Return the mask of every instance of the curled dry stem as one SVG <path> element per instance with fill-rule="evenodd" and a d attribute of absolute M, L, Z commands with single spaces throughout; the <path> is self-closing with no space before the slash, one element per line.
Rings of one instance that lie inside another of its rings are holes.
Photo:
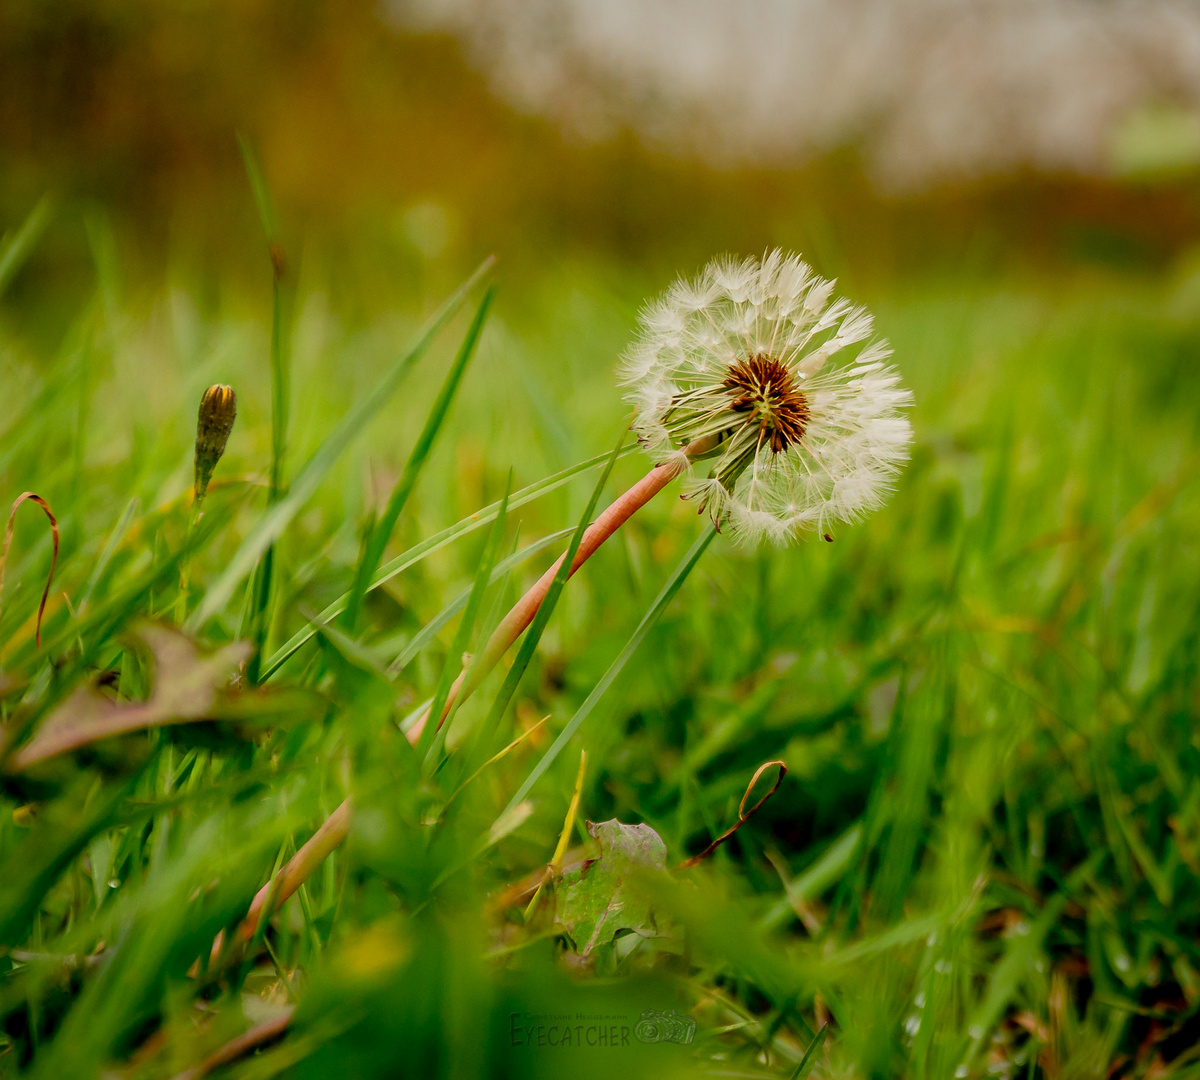
<path fill-rule="evenodd" d="M 737 832 L 777 791 L 788 771 L 783 760 L 772 760 L 764 763 L 758 767 L 746 788 L 738 808 L 738 819 L 735 824 L 714 840 L 702 851 L 679 864 L 678 870 L 690 869 L 705 859 Z M 777 766 L 779 771 L 774 783 L 768 791 L 747 810 L 746 803 L 760 778 L 766 770 L 773 766 Z"/>
<path fill-rule="evenodd" d="M 38 609 L 35 636 L 35 643 L 40 649 L 40 635 L 42 620 L 55 570 L 59 551 L 59 532 L 56 518 L 45 499 L 33 492 L 27 491 L 17 497 L 12 505 L 5 533 L 3 549 L 0 553 L 0 591 L 2 591 L 6 564 L 14 532 L 16 513 L 21 504 L 28 500 L 40 506 L 49 521 L 52 539 L 52 557 L 50 569 Z"/>

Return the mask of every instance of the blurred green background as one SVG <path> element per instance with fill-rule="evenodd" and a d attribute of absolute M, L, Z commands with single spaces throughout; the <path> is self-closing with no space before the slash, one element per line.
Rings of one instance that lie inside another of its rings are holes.
<path fill-rule="evenodd" d="M 9 0 L 0 9 L 0 228 L 12 242 L 0 278 L 0 365 L 6 390 L 0 468 L 10 498 L 34 489 L 57 513 L 62 543 L 41 652 L 32 631 L 51 540 L 31 507 L 18 513 L 0 615 L 6 730 L 37 723 L 88 679 L 107 679 L 123 702 L 148 694 L 155 668 L 129 636 L 141 615 L 172 621 L 187 522 L 196 404 L 211 382 L 235 386 L 239 416 L 210 501 L 212 534 L 190 562 L 193 609 L 262 517 L 271 448 L 272 265 L 237 136 L 256 149 L 280 225 L 282 339 L 291 382 L 285 482 L 395 362 L 419 325 L 486 255 L 498 255 L 496 304 L 461 389 L 386 553 L 391 559 L 504 494 L 609 450 L 629 416 L 614 374 L 641 304 L 718 253 L 794 249 L 873 313 L 916 400 L 914 457 L 887 509 L 826 543 L 747 553 L 718 538 L 587 724 L 535 789 L 530 818 L 484 850 L 479 839 L 618 653 L 703 524 L 670 491 L 644 510 L 570 584 L 501 728 L 472 743 L 499 683 L 489 683 L 459 714 L 466 749 L 431 782 L 396 727 L 456 664 L 457 608 L 485 553 L 483 530 L 440 550 L 372 594 L 351 642 L 322 637 L 270 679 L 262 717 L 135 734 L 37 775 L 6 775 L 0 839 L 3 1074 L 173 1076 L 284 1006 L 298 1007 L 291 1034 L 231 1070 L 253 1076 L 680 1075 L 792 1076 L 822 1023 L 830 1034 L 805 1065 L 815 1076 L 1193 1076 L 1200 1070 L 1200 567 L 1196 489 L 1200 328 L 1200 177 L 1194 89 L 1148 50 L 1125 83 L 1041 79 L 1082 30 L 1016 23 L 1014 82 L 986 84 L 1003 121 L 965 114 L 988 150 L 955 171 L 932 149 L 903 175 L 874 149 L 894 120 L 885 108 L 780 154 L 719 150 L 745 103 L 717 94 L 725 123 L 710 127 L 655 82 L 623 94 L 615 63 L 613 120 L 591 130 L 508 90 L 487 48 L 519 5 L 382 6 L 369 2 Z M 587 973 L 548 929 L 494 898 L 552 858 L 583 749 L 588 751 L 579 818 L 648 823 L 664 837 L 672 867 L 729 826 L 755 767 L 779 757 L 791 770 L 777 794 L 705 867 L 650 893 L 684 950 Z M 278 543 L 267 646 L 275 649 L 351 586 L 366 524 L 388 499 L 467 324 L 461 314 L 329 472 Z M 205 981 L 188 972 L 219 929 L 235 926 L 254 892 L 347 793 L 357 806 L 352 836 L 269 925 L 271 949 Z M 638 1016 L 644 1008 L 689 1010 L 700 1026 L 693 1048 L 637 1047 L 625 1058 L 513 1049 L 510 1016 L 575 1011 Z M 576 524 L 595 482 L 592 471 L 508 515 L 501 554 Z M 1056 129 L 1036 127 L 1071 86 L 1105 105 L 1091 126 L 1093 156 L 1055 157 Z M 594 76 L 612 41 L 570 37 L 567 2 L 520 16 L 564 35 L 565 68 Z M 521 563 L 483 599 L 482 627 L 550 562 L 550 548 Z M 250 591 L 225 603 L 201 630 L 207 646 L 249 635 Z M 1149 3 L 1129 10 L 1183 48 L 1196 32 L 1189 9 Z M 527 738 L 445 811 L 461 764 L 525 732 Z M 715 9 L 665 5 L 658 49 L 703 29 Z M 605 500 L 641 475 L 649 463 L 634 453 L 618 461 Z M 441 612 L 446 616 L 402 672 L 383 672 Z M 915 75 L 885 100 L 929 104 Z M 822 51 L 817 4 L 798 58 Z M 1099 4 L 1030 6 L 1100 20 Z M 870 19 L 888 7 L 857 4 L 838 17 Z M 532 48 L 507 62 L 532 70 L 546 57 Z"/>

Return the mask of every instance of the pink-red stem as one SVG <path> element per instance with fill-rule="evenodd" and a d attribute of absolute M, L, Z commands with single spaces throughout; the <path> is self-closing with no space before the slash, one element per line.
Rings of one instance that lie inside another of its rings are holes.
<path fill-rule="evenodd" d="M 438 722 L 444 722 L 460 695 L 465 699 L 479 684 L 532 621 L 545 598 L 564 558 L 565 552 L 518 601 L 494 630 L 467 682 L 467 671 L 461 672 L 451 687 Z M 615 500 L 585 532 L 575 556 L 568 577 L 572 576 L 634 513 L 648 502 L 679 474 L 683 466 L 677 458 L 655 468 Z M 416 743 L 428 718 L 427 712 L 410 729 L 406 736 L 412 744 Z"/>
<path fill-rule="evenodd" d="M 351 822 L 352 801 L 347 797 L 313 836 L 257 894 L 236 935 L 237 941 L 243 944 L 252 938 L 268 900 L 275 910 L 314 872 L 316 868 L 347 836 Z M 493 631 L 467 683 L 465 670 L 453 683 L 439 721 L 440 727 L 460 696 L 465 700 L 532 621 L 545 598 L 565 556 L 565 552 L 518 601 Z M 634 513 L 648 502 L 682 471 L 685 463 L 683 455 L 678 455 L 656 467 L 614 501 L 585 532 L 572 564 L 569 576 L 573 575 Z M 406 732 L 410 743 L 416 743 L 428 719 L 427 712 Z M 220 953 L 223 942 L 219 937 L 213 949 L 214 958 Z"/>
<path fill-rule="evenodd" d="M 243 1034 L 229 1041 L 197 1065 L 178 1074 L 173 1080 L 198 1080 L 221 1066 L 229 1063 L 270 1041 L 278 1038 L 285 1034 L 290 1025 L 294 1012 L 294 1007 L 289 1007 L 278 1016 L 259 1024 Z"/>

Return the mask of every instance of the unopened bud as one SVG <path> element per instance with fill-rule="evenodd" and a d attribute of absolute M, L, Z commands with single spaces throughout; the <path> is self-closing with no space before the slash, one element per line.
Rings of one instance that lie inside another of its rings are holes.
<path fill-rule="evenodd" d="M 218 384 L 210 387 L 204 393 L 199 408 L 195 449 L 195 498 L 197 502 L 203 499 L 216 465 L 222 456 L 236 417 L 236 396 L 232 388 L 226 385 Z"/>

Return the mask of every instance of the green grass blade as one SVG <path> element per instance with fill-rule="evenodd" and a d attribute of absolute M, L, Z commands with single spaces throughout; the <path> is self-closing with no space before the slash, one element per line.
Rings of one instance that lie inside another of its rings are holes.
<path fill-rule="evenodd" d="M 716 528 L 709 524 L 703 531 L 663 587 L 651 608 L 646 613 L 624 648 L 586 699 L 510 800 L 503 813 L 508 813 L 523 801 L 535 783 L 546 771 L 584 722 L 623 669 L 684 582 L 716 534 Z"/>
<path fill-rule="evenodd" d="M 804 874 L 786 886 L 787 895 L 779 900 L 760 920 L 759 927 L 764 930 L 773 930 L 789 919 L 796 918 L 794 904 L 807 902 L 818 896 L 843 876 L 859 847 L 863 834 L 862 823 L 856 823 L 842 834 Z"/>
<path fill-rule="evenodd" d="M 276 243 L 279 234 L 278 219 L 265 177 L 253 145 L 245 135 L 239 134 L 238 141 L 244 164 L 252 190 L 263 229 L 269 243 Z"/>
<path fill-rule="evenodd" d="M 436 334 L 457 311 L 476 284 L 490 271 L 494 260 L 490 257 L 475 272 L 427 321 L 414 341 L 374 389 L 348 412 L 296 476 L 287 494 L 267 511 L 247 536 L 220 577 L 215 581 L 185 627 L 195 633 L 230 601 L 240 583 L 284 530 L 319 485 L 321 480 L 355 438 L 390 399 L 415 363 L 428 348 Z"/>
<path fill-rule="evenodd" d="M 420 630 L 388 667 L 388 673 L 393 677 L 401 672 L 425 646 L 466 604 L 472 590 L 465 589 Z M 488 584 L 494 584 L 512 569 L 571 533 L 572 529 L 562 529 L 533 542 L 497 563 Z"/>
<path fill-rule="evenodd" d="M 343 629 L 335 625 L 324 622 L 315 614 L 305 615 L 317 630 L 318 636 L 322 638 L 348 663 L 362 671 L 372 674 L 381 679 L 387 679 L 387 674 L 374 651 L 346 633 Z"/>
<path fill-rule="evenodd" d="M 437 438 L 479 339 L 494 296 L 494 286 L 489 286 L 478 307 L 465 337 L 435 400 L 382 517 L 371 530 L 364 554 L 359 563 L 342 621 L 344 628 L 353 633 L 370 581 L 380 563 L 397 521 Z"/>
<path fill-rule="evenodd" d="M 1010 938 L 1002 958 L 992 968 L 986 991 L 973 1009 L 969 1031 L 973 1033 L 968 1058 L 972 1058 L 979 1052 L 986 1036 L 1000 1019 L 1008 1004 L 1018 992 L 1021 982 L 1028 977 L 1043 948 L 1043 942 L 1073 894 L 1109 853 L 1101 849 L 1073 871 L 1061 891 L 1047 898 L 1042 910 L 1026 931 Z"/>
<path fill-rule="evenodd" d="M 28 927 L 45 895 L 72 860 L 80 854 L 95 835 L 112 823 L 118 808 L 133 785 L 128 782 L 124 785 L 111 785 L 98 797 L 87 801 L 83 787 L 49 804 L 31 832 L 9 856 L 6 872 L 0 880 L 0 941 L 7 943 L 23 941 Z"/>
<path fill-rule="evenodd" d="M 367 591 L 376 589 L 435 552 L 491 523 L 499 512 L 501 502 L 497 501 L 424 540 L 384 565 L 375 575 Z M 509 511 L 525 505 L 561 487 L 578 475 L 607 461 L 608 453 L 587 459 L 532 484 L 514 494 L 508 504 Z M 299 631 L 276 652 L 264 668 L 262 679 L 270 677 L 307 642 L 312 639 L 316 631 L 310 626 Z M 348 592 L 330 604 L 319 614 L 320 621 L 328 622 L 344 610 L 349 598 Z M 621 457 L 633 451 L 633 446 L 622 449 Z"/>
<path fill-rule="evenodd" d="M 428 717 L 418 742 L 418 756 L 432 756 L 445 737 L 453 711 L 446 718 L 446 723 L 441 723 L 441 715 L 456 673 L 462 669 L 459 659 L 465 651 L 486 590 L 499 549 L 506 515 L 511 476 L 510 472 L 500 510 L 492 527 L 480 561 L 464 613 L 442 671 L 432 700 Z"/>
<path fill-rule="evenodd" d="M 829 1025 L 825 1024 L 819 1029 L 792 1075 L 791 1080 L 803 1080 L 809 1075 L 816 1063 L 816 1055 L 827 1038 Z"/>
<path fill-rule="evenodd" d="M 99 582 L 115 553 L 118 546 L 125 536 L 132 518 L 137 509 L 139 499 L 135 496 L 130 499 L 116 525 L 111 532 L 86 584 L 77 605 L 77 611 L 82 612 L 86 609 Z"/>
<path fill-rule="evenodd" d="M 0 296 L 27 259 L 49 221 L 52 209 L 52 199 L 45 194 L 38 202 L 17 231 L 0 249 Z"/>
<path fill-rule="evenodd" d="M 272 454 L 270 470 L 270 496 L 273 502 L 281 494 L 283 462 L 285 456 L 288 421 L 288 374 L 284 344 L 282 279 L 284 275 L 284 262 L 279 247 L 279 228 L 278 219 L 262 167 L 252 143 L 240 134 L 238 140 L 249 182 L 251 186 L 271 258 L 273 287 L 272 330 L 270 349 L 272 404 Z"/>
<path fill-rule="evenodd" d="M 62 400 L 75 385 L 74 378 L 89 335 L 93 332 L 93 324 L 97 318 L 97 306 L 94 302 L 67 330 L 61 352 L 39 379 L 39 386 L 36 397 L 11 418 L 5 418 L 8 426 L 0 431 L 0 472 L 7 472 L 26 448 L 44 438 L 47 430 L 56 427 L 62 406 Z"/>
<path fill-rule="evenodd" d="M 285 263 L 278 243 L 279 231 L 278 220 L 262 168 L 252 145 L 245 137 L 239 136 L 240 147 L 267 241 L 272 268 L 272 325 L 270 347 L 272 440 L 269 476 L 268 505 L 273 505 L 283 496 L 283 477 L 289 415 L 290 379 L 285 345 L 283 280 Z M 255 581 L 251 614 L 251 637 L 255 647 L 246 673 L 251 684 L 259 682 L 263 652 L 270 623 L 270 608 L 274 566 L 274 544 L 266 547 Z"/>
<path fill-rule="evenodd" d="M 281 258 L 273 253 L 272 316 L 272 328 L 270 348 L 272 415 L 272 449 L 269 496 L 273 502 L 280 497 L 284 489 L 283 477 L 289 420 L 290 379 L 284 327 L 284 303 Z"/>
<path fill-rule="evenodd" d="M 576 526 L 566 553 L 546 595 L 525 635 L 515 660 L 507 673 L 482 729 L 485 734 L 495 728 L 504 712 L 528 666 L 570 574 L 570 569 L 585 533 L 591 521 L 601 494 L 624 444 L 627 433 L 623 430 L 594 488 L 586 507 Z"/>

